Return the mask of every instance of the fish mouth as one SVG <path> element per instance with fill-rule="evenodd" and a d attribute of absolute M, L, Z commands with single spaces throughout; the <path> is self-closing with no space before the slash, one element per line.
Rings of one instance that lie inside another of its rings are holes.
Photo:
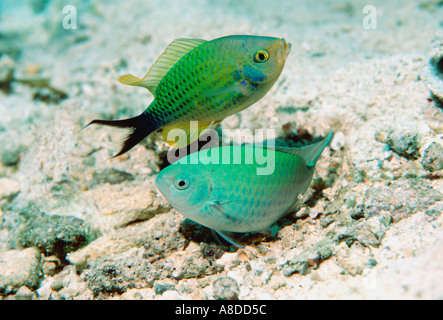
<path fill-rule="evenodd" d="M 274 45 L 276 47 L 278 63 L 282 65 L 284 64 L 291 50 L 292 46 L 289 42 L 288 44 L 284 38 L 281 38 L 279 42 L 278 40 Z"/>
<path fill-rule="evenodd" d="M 167 199 L 169 195 L 168 189 L 169 190 L 171 185 L 173 185 L 174 177 L 175 176 L 168 173 L 169 172 L 165 172 L 161 171 L 158 175 L 155 181 L 157 188 L 163 196 Z"/>
<path fill-rule="evenodd" d="M 279 38 L 281 39 L 277 39 L 272 45 L 267 48 L 265 48 L 269 51 L 273 51 L 277 53 L 280 57 L 285 58 L 289 55 L 290 52 L 292 47 L 291 43 L 287 43 L 285 39 L 283 38 Z"/>
<path fill-rule="evenodd" d="M 166 184 L 164 180 L 159 178 L 159 176 L 158 176 L 155 181 L 155 183 L 159 191 L 163 194 L 163 192 L 166 188 Z"/>
<path fill-rule="evenodd" d="M 281 40 L 283 51 L 285 55 L 285 59 L 288 56 L 292 48 L 292 47 L 291 43 L 287 43 L 285 39 L 282 38 Z"/>
<path fill-rule="evenodd" d="M 157 188 L 160 192 L 162 195 L 172 207 L 177 208 L 177 203 L 178 205 L 180 204 L 175 202 L 177 201 L 174 201 L 174 197 L 171 197 L 170 192 L 171 194 L 170 187 L 171 182 L 166 178 L 159 179 L 159 177 L 157 177 L 157 179 L 155 181 Z"/>
<path fill-rule="evenodd" d="M 280 44 L 279 48 L 281 57 L 284 59 L 286 59 L 288 56 L 290 52 L 292 47 L 291 43 L 287 43 L 285 39 L 283 38 L 280 39 Z"/>

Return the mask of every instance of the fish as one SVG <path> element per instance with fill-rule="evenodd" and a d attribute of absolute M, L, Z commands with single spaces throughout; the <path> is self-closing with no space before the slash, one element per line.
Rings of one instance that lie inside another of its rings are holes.
<path fill-rule="evenodd" d="M 210 40 L 178 38 L 171 43 L 153 65 L 142 79 L 132 75 L 125 75 L 118 79 L 121 83 L 132 86 L 144 87 L 152 93 L 154 99 L 144 112 L 133 118 L 117 120 L 92 120 L 84 128 L 92 124 L 97 124 L 125 128 L 129 128 L 130 132 L 123 142 L 120 150 L 114 158 L 128 151 L 153 132 L 161 131 L 164 139 L 174 149 L 183 148 L 199 138 L 207 128 L 211 128 L 227 117 L 243 110 L 258 101 L 269 91 L 280 75 L 292 46 L 282 38 L 247 35 L 233 35 Z M 198 130 L 190 130 L 190 121 L 198 121 Z M 179 135 L 178 131 L 186 133 L 186 139 Z"/>
<path fill-rule="evenodd" d="M 296 203 L 298 199 L 308 188 L 312 179 L 316 162 L 332 138 L 333 134 L 332 129 L 328 136 L 316 143 L 299 148 L 279 147 L 265 147 L 257 145 L 226 146 L 216 147 L 189 154 L 160 171 L 155 182 L 158 189 L 172 207 L 188 218 L 213 230 L 227 241 L 237 246 L 242 246 L 236 239 L 239 233 L 268 233 L 270 227 L 287 213 Z M 259 168 L 264 169 L 265 165 L 271 168 L 267 173 L 258 171 Z"/>

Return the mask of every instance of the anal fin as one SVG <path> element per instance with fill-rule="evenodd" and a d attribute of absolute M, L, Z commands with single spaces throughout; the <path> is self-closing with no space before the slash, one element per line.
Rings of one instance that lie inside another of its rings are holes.
<path fill-rule="evenodd" d="M 237 238 L 236 240 L 236 235 L 240 234 L 239 233 L 224 231 L 214 230 L 215 232 L 225 240 L 231 244 L 239 248 L 243 248 L 245 247 Z"/>
<path fill-rule="evenodd" d="M 204 132 L 208 128 L 220 122 L 220 121 L 202 121 L 182 122 L 169 125 L 162 128 L 162 134 L 163 138 L 172 148 L 176 149 L 180 149 L 190 144 L 198 139 Z"/>

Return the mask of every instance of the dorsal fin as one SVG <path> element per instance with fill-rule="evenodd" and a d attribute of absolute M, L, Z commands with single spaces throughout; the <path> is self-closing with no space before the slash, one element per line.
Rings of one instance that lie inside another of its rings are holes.
<path fill-rule="evenodd" d="M 284 152 L 290 154 L 295 155 L 303 159 L 306 163 L 308 167 L 314 167 L 317 161 L 324 149 L 329 143 L 333 136 L 332 130 L 331 129 L 329 135 L 320 141 L 316 143 L 298 148 L 281 147 L 277 147 L 271 148 L 277 151 Z"/>
<path fill-rule="evenodd" d="M 206 40 L 196 39 L 189 39 L 179 38 L 171 42 L 165 50 L 159 57 L 144 77 L 140 79 L 132 75 L 128 75 L 122 76 L 119 80 L 121 83 L 134 86 L 146 87 L 153 95 L 158 85 L 168 71 L 187 53 L 196 47 L 206 42 Z"/>

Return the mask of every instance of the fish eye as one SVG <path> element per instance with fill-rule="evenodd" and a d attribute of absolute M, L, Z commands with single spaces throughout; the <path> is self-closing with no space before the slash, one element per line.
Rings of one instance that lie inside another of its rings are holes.
<path fill-rule="evenodd" d="M 175 188 L 179 190 L 183 190 L 189 187 L 189 181 L 187 179 L 183 178 L 177 178 L 174 182 L 174 184 Z"/>
<path fill-rule="evenodd" d="M 268 60 L 270 56 L 268 52 L 269 51 L 267 51 L 263 49 L 260 49 L 256 51 L 254 55 L 254 61 L 258 63 L 262 63 L 268 61 Z"/>

